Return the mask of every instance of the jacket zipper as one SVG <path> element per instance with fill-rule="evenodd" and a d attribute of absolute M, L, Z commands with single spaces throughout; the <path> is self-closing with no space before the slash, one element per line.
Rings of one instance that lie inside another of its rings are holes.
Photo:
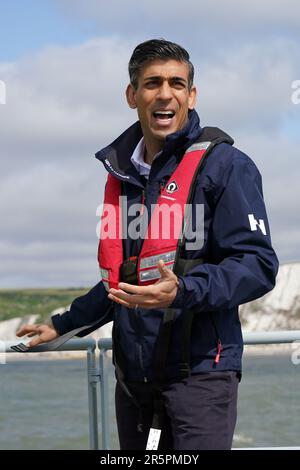
<path fill-rule="evenodd" d="M 221 352 L 222 348 L 222 344 L 220 339 L 218 337 L 218 342 L 217 353 L 214 360 L 214 363 L 217 364 L 219 363 L 220 359 Z"/>
<path fill-rule="evenodd" d="M 139 326 L 139 341 L 137 345 L 138 351 L 139 364 L 143 375 L 145 371 L 144 366 L 143 358 L 142 339 L 140 320 L 139 314 L 138 312 L 139 308 L 135 308 L 135 312 L 137 323 Z M 148 186 L 149 180 L 147 180 L 146 184 L 146 188 L 142 190 L 141 205 L 140 213 L 140 217 L 142 217 L 144 213 L 146 197 Z M 159 196 L 163 190 L 166 183 L 165 181 L 161 181 L 159 187 Z M 148 383 L 148 379 L 144 374 L 143 379 L 144 383 Z M 138 256 L 139 256 L 142 248 L 142 244 L 141 243 Z"/>
<path fill-rule="evenodd" d="M 220 360 L 222 348 L 222 344 L 219 333 L 217 328 L 216 323 L 213 317 L 211 315 L 211 319 L 213 327 L 214 328 L 217 339 L 217 352 L 214 359 L 214 364 L 218 364 Z"/>
<path fill-rule="evenodd" d="M 137 344 L 138 354 L 139 364 L 143 375 L 145 371 L 144 366 L 143 358 L 142 341 L 141 326 L 140 322 L 141 320 L 138 312 L 139 308 L 135 308 L 135 314 L 137 322 L 139 329 L 138 336 L 139 334 L 139 341 Z M 142 190 L 140 216 L 143 216 L 145 208 L 145 204 L 148 186 L 149 180 L 147 180 L 145 189 Z M 166 182 L 162 182 L 161 184 L 160 182 L 160 189 L 159 194 L 163 190 L 165 183 Z M 148 381 L 147 376 L 143 376 L 143 380 L 146 384 Z M 141 251 L 142 245 L 141 243 L 139 252 L 137 256 L 139 256 Z"/>
<path fill-rule="evenodd" d="M 143 381 L 146 383 L 148 380 L 146 376 L 144 374 L 145 372 L 144 367 L 143 356 L 142 343 L 141 338 L 142 340 L 141 327 L 141 320 L 139 314 L 139 309 L 137 306 L 134 310 L 137 323 L 138 327 L 138 333 L 139 339 L 136 344 L 138 353 L 138 359 L 141 371 L 142 371 L 143 375 Z"/>
<path fill-rule="evenodd" d="M 143 374 L 143 380 L 146 384 L 148 381 L 147 377 L 144 374 L 145 370 L 144 369 L 143 355 L 142 344 L 141 321 L 139 313 L 139 307 L 135 308 L 135 314 L 138 326 L 139 331 L 138 332 L 139 338 L 139 342 L 137 343 L 138 353 L 139 364 L 142 372 Z M 146 188 L 142 190 L 141 205 L 140 213 L 140 217 L 142 217 L 144 213 L 145 207 L 146 194 L 148 186 L 148 179 L 146 183 Z M 136 256 L 139 256 L 142 247 L 142 243 L 141 243 L 138 255 Z"/>

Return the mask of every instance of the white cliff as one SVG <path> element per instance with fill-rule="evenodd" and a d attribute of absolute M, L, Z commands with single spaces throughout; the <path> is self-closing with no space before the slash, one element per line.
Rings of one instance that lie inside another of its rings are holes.
<path fill-rule="evenodd" d="M 26 324 L 35 323 L 38 319 L 39 315 L 27 315 L 29 316 L 20 317 L 16 317 L 8 320 L 2 321 L 0 323 L 0 340 L 5 341 L 13 341 L 17 340 L 17 338 L 15 334 L 18 329 L 22 326 Z"/>
<path fill-rule="evenodd" d="M 240 316 L 244 331 L 260 331 L 283 330 L 300 329 L 300 262 L 282 264 L 279 269 L 275 288 L 270 292 L 261 298 L 246 304 L 240 306 Z"/>
<path fill-rule="evenodd" d="M 300 329 L 300 262 L 284 264 L 280 266 L 277 278 L 277 282 L 275 288 L 263 297 L 259 299 L 240 306 L 240 317 L 244 331 L 264 331 L 294 329 Z M 16 339 L 15 333 L 17 329 L 24 324 L 38 321 L 38 315 L 31 315 L 24 317 L 18 317 L 8 320 L 0 322 L 0 340 L 5 341 L 12 341 Z M 88 336 L 97 340 L 106 337 L 111 337 L 112 322 L 95 331 Z M 58 313 L 62 313 L 70 307 L 68 306 L 53 310 L 48 316 Z"/>

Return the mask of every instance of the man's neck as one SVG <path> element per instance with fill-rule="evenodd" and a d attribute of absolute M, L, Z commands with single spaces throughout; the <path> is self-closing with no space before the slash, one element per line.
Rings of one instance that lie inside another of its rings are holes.
<path fill-rule="evenodd" d="M 145 137 L 144 140 L 145 146 L 144 161 L 151 166 L 155 156 L 163 149 L 164 144 L 163 140 L 162 142 L 149 142 Z"/>

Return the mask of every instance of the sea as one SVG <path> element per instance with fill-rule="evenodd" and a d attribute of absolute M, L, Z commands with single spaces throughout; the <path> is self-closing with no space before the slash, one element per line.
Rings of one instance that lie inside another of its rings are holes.
<path fill-rule="evenodd" d="M 82 359 L 50 360 L 39 359 L 18 361 L 10 360 L 5 364 L 0 364 L 0 450 L 29 449 L 33 450 L 46 449 L 89 449 L 88 395 L 87 390 L 87 374 L 86 361 Z M 239 388 L 238 419 L 234 439 L 233 447 L 240 448 L 290 446 L 300 446 L 300 365 L 294 364 L 289 353 L 275 354 L 253 355 L 244 355 L 242 380 Z M 110 449 L 119 449 L 115 420 L 114 401 L 115 380 L 112 366 L 109 370 L 109 401 L 110 433 Z M 99 440 L 101 444 L 101 426 L 100 399 L 98 403 L 99 425 Z"/>

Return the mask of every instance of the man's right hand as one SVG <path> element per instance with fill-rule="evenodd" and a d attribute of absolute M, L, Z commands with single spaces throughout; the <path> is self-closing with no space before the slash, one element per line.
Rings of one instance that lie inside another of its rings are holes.
<path fill-rule="evenodd" d="M 55 339 L 59 336 L 58 332 L 52 327 L 46 324 L 30 324 L 24 326 L 17 331 L 16 334 L 19 337 L 26 335 L 29 337 L 38 336 L 29 343 L 27 345 L 29 348 L 38 345 L 42 343 L 46 343 Z"/>

